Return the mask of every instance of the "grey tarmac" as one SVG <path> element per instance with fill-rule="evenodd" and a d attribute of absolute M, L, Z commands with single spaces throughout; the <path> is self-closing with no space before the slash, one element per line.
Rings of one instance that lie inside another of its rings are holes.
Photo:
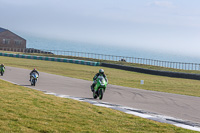
<path fill-rule="evenodd" d="M 145 90 L 133 88 L 114 85 L 109 84 L 103 98 L 101 101 L 124 106 L 143 110 L 160 114 L 196 123 L 200 123 L 200 97 L 189 96 L 152 91 Z M 89 86 L 93 83 L 90 81 L 62 76 L 41 72 L 40 73 L 39 79 L 35 86 L 31 86 L 29 80 L 29 76 L 30 70 L 20 68 L 10 67 L 6 67 L 6 70 L 4 76 L 0 76 L 0 78 L 17 84 L 23 86 L 27 87 L 32 88 L 46 92 L 50 92 L 58 94 L 89 99 L 96 101 L 100 101 L 101 100 L 96 100 L 92 99 L 92 93 Z M 91 79 L 92 79 L 94 75 L 91 75 Z"/>

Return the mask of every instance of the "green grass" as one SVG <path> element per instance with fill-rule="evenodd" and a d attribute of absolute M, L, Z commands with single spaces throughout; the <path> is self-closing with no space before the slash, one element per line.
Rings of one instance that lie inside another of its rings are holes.
<path fill-rule="evenodd" d="M 8 57 L 0 57 L 0 63 L 4 63 L 6 67 L 7 66 L 11 66 L 24 68 L 29 69 L 33 69 L 34 67 L 41 71 L 54 74 L 66 76 L 75 78 L 89 80 L 91 81 L 93 77 L 98 71 L 101 68 L 103 68 L 109 80 L 109 84 L 111 84 L 123 86 L 148 90 L 149 90 L 172 93 L 178 94 L 195 96 L 200 97 L 200 84 L 199 80 L 184 79 L 178 78 L 172 78 L 168 77 L 151 75 L 133 72 L 103 67 L 92 66 L 80 65 L 76 64 L 66 63 L 47 61 L 34 60 L 28 59 L 24 59 Z M 140 84 L 140 80 L 144 80 L 144 84 L 142 85 Z"/>
<path fill-rule="evenodd" d="M 91 104 L 77 101 L 69 99 L 56 97 L 51 95 L 47 95 L 39 91 L 27 88 L 9 83 L 5 81 L 0 80 L 0 106 L 1 104 L 0 113 L 0 132 L 5 133 L 11 132 L 30 133 L 50 133 L 83 132 L 87 133 L 92 132 L 99 133 L 97 132 L 123 133 L 127 133 L 131 132 L 136 133 L 153 133 L 157 132 L 162 133 L 191 133 L 196 131 L 187 130 L 182 128 L 176 127 L 172 125 L 156 122 L 151 120 L 145 119 L 107 108 L 95 106 Z"/>

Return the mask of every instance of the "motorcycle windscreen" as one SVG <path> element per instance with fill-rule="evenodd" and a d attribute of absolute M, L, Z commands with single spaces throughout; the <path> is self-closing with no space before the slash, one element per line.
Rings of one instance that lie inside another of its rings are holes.
<path fill-rule="evenodd" d="M 35 78 L 39 77 L 38 76 L 38 74 L 36 73 L 32 73 L 32 76 Z"/>
<path fill-rule="evenodd" d="M 101 84 L 105 84 L 105 80 L 103 76 L 99 76 L 98 78 L 101 83 Z"/>

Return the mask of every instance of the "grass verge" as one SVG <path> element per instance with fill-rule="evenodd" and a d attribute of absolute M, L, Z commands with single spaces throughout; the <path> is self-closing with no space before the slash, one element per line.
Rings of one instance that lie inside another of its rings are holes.
<path fill-rule="evenodd" d="M 199 80 L 184 79 L 178 78 L 173 78 L 161 76 L 151 75 L 133 72 L 115 69 L 103 67 L 92 66 L 88 66 L 75 64 L 58 62 L 46 61 L 36 60 L 7 57 L 0 57 L 0 63 L 4 63 L 7 66 L 21 67 L 22 68 L 31 69 L 36 68 L 40 71 L 46 72 L 54 74 L 66 76 L 75 78 L 88 80 L 92 80 L 93 76 L 97 73 L 100 68 L 104 69 L 107 76 L 108 76 L 109 82 L 111 84 L 129 87 L 156 91 L 172 93 L 186 95 L 196 96 L 200 97 L 200 84 Z M 144 80 L 144 84 L 142 85 L 140 84 L 140 80 Z"/>
<path fill-rule="evenodd" d="M 172 133 L 191 133 L 196 131 L 188 130 L 176 127 L 172 125 L 157 122 L 150 120 L 145 119 L 114 110 L 102 107 L 98 107 L 85 102 L 81 102 L 69 99 L 56 97 L 55 96 L 47 95 L 39 91 L 34 90 L 20 86 L 16 85 L 0 80 L 0 106 L 1 104 L 0 113 L 0 132 L 14 132 L 35 133 L 39 132 L 44 133 L 77 132 L 117 132 L 124 133 L 122 132 L 147 133 L 153 132 Z"/>

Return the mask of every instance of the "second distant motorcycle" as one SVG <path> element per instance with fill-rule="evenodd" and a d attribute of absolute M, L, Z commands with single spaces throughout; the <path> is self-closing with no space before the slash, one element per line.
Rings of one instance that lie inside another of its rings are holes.
<path fill-rule="evenodd" d="M 34 71 L 31 75 L 31 80 L 30 78 L 31 85 L 35 86 L 38 79 L 38 74 L 35 72 Z"/>

